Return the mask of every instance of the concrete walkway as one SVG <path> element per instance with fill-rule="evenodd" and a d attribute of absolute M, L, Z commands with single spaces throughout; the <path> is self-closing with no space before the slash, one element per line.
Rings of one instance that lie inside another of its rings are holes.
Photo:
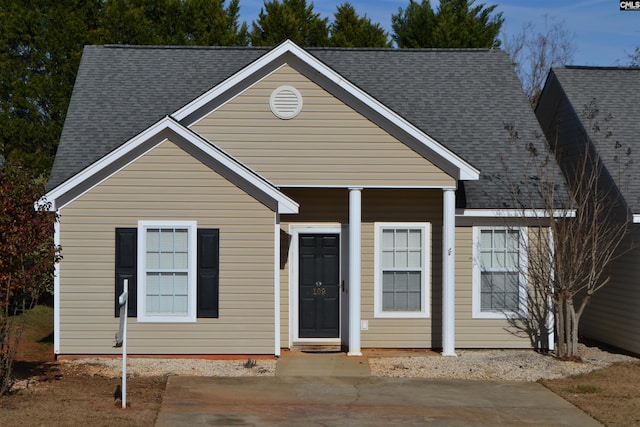
<path fill-rule="evenodd" d="M 290 352 L 283 352 L 277 363 L 275 375 L 278 377 L 289 377 L 293 376 L 308 377 L 370 377 L 370 369 L 367 357 L 349 357 L 342 353 L 312 353 Z"/>
<path fill-rule="evenodd" d="M 593 427 L 601 425 L 572 405 L 537 383 L 484 381 L 377 378 L 368 376 L 368 359 L 325 354 L 319 355 L 285 355 L 278 360 L 275 377 L 214 378 L 208 377 L 170 377 L 156 425 L 160 427 L 177 426 L 432 426 L 560 426 Z"/>

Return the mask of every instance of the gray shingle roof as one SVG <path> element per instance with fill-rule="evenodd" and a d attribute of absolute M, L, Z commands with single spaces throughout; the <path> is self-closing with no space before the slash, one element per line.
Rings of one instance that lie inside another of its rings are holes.
<path fill-rule="evenodd" d="M 494 178 L 505 173 L 500 158 L 507 158 L 511 169 L 524 171 L 528 166 L 528 153 L 516 148 L 504 129 L 506 123 L 513 124 L 522 138 L 517 144 L 540 143 L 532 136 L 541 130 L 504 51 L 479 49 L 459 50 L 340 49 L 314 48 L 307 51 L 481 171 L 481 181 L 465 182 L 466 208 L 510 208 L 511 198 Z M 267 52 L 267 48 L 88 46 L 84 52 L 48 188 L 54 188 L 161 118 L 172 113 L 243 68 Z"/>
<path fill-rule="evenodd" d="M 636 178 L 640 177 L 640 68 L 606 67 L 560 67 L 552 70 L 560 85 L 564 94 L 572 106 L 575 113 L 596 145 L 611 175 L 633 213 L 640 213 L 640 181 Z M 598 123 L 600 130 L 595 132 L 584 117 L 586 105 L 591 105 L 599 111 L 593 123 Z M 620 156 L 623 162 L 615 161 L 616 156 Z M 621 165 L 630 161 L 629 167 Z M 626 152 L 630 149 L 630 155 L 621 154 Z M 612 135 L 604 137 L 610 130 Z M 616 149 L 616 141 L 620 148 Z M 609 120 L 604 119 L 610 115 Z"/>

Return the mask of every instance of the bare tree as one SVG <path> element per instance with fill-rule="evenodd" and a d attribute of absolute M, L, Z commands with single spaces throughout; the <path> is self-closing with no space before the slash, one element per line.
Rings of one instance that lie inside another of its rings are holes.
<path fill-rule="evenodd" d="M 520 32 L 510 37 L 504 37 L 504 47 L 508 54 L 520 79 L 525 93 L 529 98 L 531 105 L 535 107 L 546 79 L 549 69 L 554 66 L 564 65 L 571 61 L 576 50 L 574 35 L 567 31 L 564 21 L 559 21 L 544 15 L 544 28 L 539 31 L 532 22 L 525 23 Z"/>
<path fill-rule="evenodd" d="M 628 58 L 628 66 L 636 68 L 640 67 L 640 46 L 636 46 L 633 52 L 631 53 L 627 53 Z"/>
<path fill-rule="evenodd" d="M 548 330 L 548 314 L 552 312 L 555 325 L 557 357 L 564 359 L 578 359 L 578 329 L 581 317 L 593 294 L 611 282 L 607 268 L 611 261 L 626 253 L 631 248 L 624 246 L 629 224 L 629 214 L 610 173 L 624 174 L 630 164 L 630 150 L 611 140 L 612 132 L 606 125 L 611 119 L 610 115 L 601 118 L 595 101 L 585 106 L 583 123 L 592 135 L 604 133 L 601 144 L 613 143 L 616 153 L 614 160 L 618 167 L 606 169 L 595 139 L 584 135 L 576 136 L 569 145 L 555 137 L 547 143 L 523 143 L 513 125 L 505 125 L 511 141 L 528 152 L 533 169 L 526 172 L 510 171 L 505 160 L 506 181 L 515 206 L 521 217 L 528 217 L 530 227 L 527 238 L 520 241 L 528 255 L 527 264 L 522 273 L 527 277 L 528 292 L 526 317 L 511 320 L 512 325 L 518 324 L 520 331 L 527 331 L 535 344 Z M 560 182 L 563 178 L 557 172 L 556 160 L 561 167 L 567 186 Z"/>

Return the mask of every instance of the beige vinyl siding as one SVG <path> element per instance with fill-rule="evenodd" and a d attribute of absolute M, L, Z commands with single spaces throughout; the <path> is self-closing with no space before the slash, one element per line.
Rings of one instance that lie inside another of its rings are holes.
<path fill-rule="evenodd" d="M 218 319 L 197 319 L 197 323 L 138 323 L 136 319 L 129 319 L 128 349 L 131 354 L 272 354 L 274 350 L 273 249 L 273 212 L 169 141 L 166 141 L 62 209 L 60 225 L 63 259 L 60 265 L 61 282 L 60 305 L 60 350 L 62 354 L 96 354 L 119 353 L 112 346 L 119 319 L 114 317 L 114 244 L 116 227 L 136 227 L 139 220 L 196 221 L 198 228 L 220 228 L 220 306 Z"/>
<path fill-rule="evenodd" d="M 278 186 L 385 186 L 429 186 L 438 187 L 455 185 L 454 179 L 408 147 L 288 65 L 285 65 L 193 125 L 193 129 Z M 303 100 L 302 112 L 295 119 L 285 120 L 277 118 L 270 110 L 269 101 L 271 93 L 281 85 L 291 85 L 301 93 Z"/>
<path fill-rule="evenodd" d="M 364 189 L 362 193 L 362 211 L 361 318 L 369 322 L 369 330 L 361 332 L 361 343 L 363 348 L 428 348 L 440 346 L 440 331 L 432 332 L 432 318 L 406 319 L 374 318 L 374 222 L 431 222 L 431 227 L 431 297 L 431 316 L 440 316 L 440 308 L 433 312 L 433 303 L 440 307 L 440 296 L 434 298 L 434 294 L 440 295 L 442 254 L 442 192 L 438 190 L 372 190 Z M 299 215 L 282 215 L 281 229 L 287 233 L 291 224 L 348 224 L 348 189 L 290 189 L 284 191 L 287 195 L 300 203 L 301 210 Z M 289 295 L 289 260 L 283 257 L 281 273 L 281 323 L 282 327 L 280 341 L 282 347 L 288 347 L 290 326 L 288 318 L 290 306 Z M 347 322 L 348 318 L 342 317 L 341 322 Z M 285 247 L 281 253 L 286 253 L 289 247 Z M 343 272 L 349 266 L 342 265 Z"/>
<path fill-rule="evenodd" d="M 636 247 L 613 262 L 610 268 L 611 282 L 594 294 L 582 317 L 580 328 L 581 335 L 640 355 L 640 248 Z M 626 241 L 627 245 L 640 241 L 640 224 L 633 224 L 630 229 L 630 233 Z"/>
<path fill-rule="evenodd" d="M 510 325 L 506 319 L 489 319 L 473 318 L 472 300 L 473 296 L 472 286 L 473 256 L 473 227 L 466 227 L 458 226 L 455 235 L 456 254 L 455 261 L 455 284 L 456 288 L 455 293 L 456 302 L 455 309 L 455 340 L 457 348 L 531 348 L 529 338 L 520 334 L 517 329 Z"/>

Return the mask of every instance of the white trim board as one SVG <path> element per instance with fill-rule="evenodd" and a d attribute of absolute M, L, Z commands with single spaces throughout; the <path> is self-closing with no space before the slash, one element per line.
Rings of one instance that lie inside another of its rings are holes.
<path fill-rule="evenodd" d="M 569 210 L 557 209 L 550 212 L 550 211 L 543 209 L 456 209 L 456 217 L 485 218 L 547 218 L 552 217 L 556 218 L 569 217 L 575 217 L 576 211 L 574 210 Z"/>
<path fill-rule="evenodd" d="M 60 281 L 60 272 L 61 274 L 60 262 L 54 264 L 54 292 L 53 296 L 54 300 L 54 308 L 53 306 L 54 314 L 54 355 L 60 355 L 60 340 L 61 333 L 60 325 L 61 327 L 60 318 L 60 296 L 61 292 Z M 54 245 L 59 248 L 60 245 L 60 222 L 56 221 L 54 224 Z"/>

